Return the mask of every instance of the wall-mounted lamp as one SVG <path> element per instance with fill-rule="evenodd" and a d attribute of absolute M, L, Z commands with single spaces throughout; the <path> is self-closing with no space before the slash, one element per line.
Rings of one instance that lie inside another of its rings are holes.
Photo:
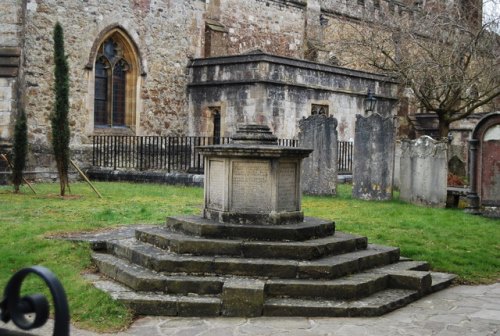
<path fill-rule="evenodd" d="M 376 99 L 371 91 L 371 89 L 368 89 L 367 97 L 364 100 L 364 105 L 365 113 L 372 112 L 374 111 L 377 101 L 377 99 Z"/>
<path fill-rule="evenodd" d="M 327 25 L 329 21 L 322 13 L 320 16 L 320 25 L 323 26 Z"/>

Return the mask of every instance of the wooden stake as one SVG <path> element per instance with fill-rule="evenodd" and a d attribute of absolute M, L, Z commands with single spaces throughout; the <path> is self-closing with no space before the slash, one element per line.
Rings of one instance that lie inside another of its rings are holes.
<path fill-rule="evenodd" d="M 5 161 L 6 161 L 11 170 L 15 169 L 13 167 L 13 166 L 5 154 L 0 154 L 0 157 Z M 28 185 L 28 186 L 35 195 L 36 193 L 36 192 L 28 181 L 23 177 L 22 179 L 24 183 Z"/>
<path fill-rule="evenodd" d="M 76 165 L 74 161 L 70 159 L 70 162 L 73 166 L 79 173 L 84 179 L 91 187 L 98 196 L 100 198 L 102 198 L 102 196 L 97 189 L 96 189 L 88 178 L 80 168 Z"/>

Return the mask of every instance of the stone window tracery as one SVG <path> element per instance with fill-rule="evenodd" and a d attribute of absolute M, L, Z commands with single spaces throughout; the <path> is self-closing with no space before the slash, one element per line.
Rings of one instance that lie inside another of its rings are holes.
<path fill-rule="evenodd" d="M 138 67 L 137 57 L 133 48 L 125 36 L 118 30 L 114 30 L 105 36 L 97 49 L 94 67 L 94 128 L 129 128 L 134 129 L 136 122 L 136 85 L 138 77 Z"/>

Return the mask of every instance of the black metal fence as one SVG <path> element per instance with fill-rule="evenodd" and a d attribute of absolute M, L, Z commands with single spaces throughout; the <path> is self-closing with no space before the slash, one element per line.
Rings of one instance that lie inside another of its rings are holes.
<path fill-rule="evenodd" d="M 337 149 L 338 157 L 338 174 L 352 174 L 352 170 L 353 148 L 353 141 L 338 141 Z"/>
<path fill-rule="evenodd" d="M 93 167 L 114 168 L 127 168 L 141 170 L 163 170 L 169 172 L 203 173 L 204 166 L 203 159 L 195 148 L 200 146 L 229 143 L 230 137 L 209 137 L 187 136 L 170 137 L 164 136 L 127 136 L 95 135 L 93 139 L 93 158 L 92 163 Z M 352 167 L 352 143 L 346 142 L 339 142 L 339 172 L 349 172 Z M 280 146 L 298 147 L 298 141 L 293 139 L 279 139 L 278 142 Z"/>

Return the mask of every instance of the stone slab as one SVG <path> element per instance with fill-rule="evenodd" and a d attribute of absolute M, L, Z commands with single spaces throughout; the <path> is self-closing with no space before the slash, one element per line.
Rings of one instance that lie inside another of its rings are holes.
<path fill-rule="evenodd" d="M 232 279 L 225 282 L 222 293 L 222 315 L 227 316 L 238 317 L 236 316 L 254 317 L 262 315 L 264 300 L 264 290 L 265 282 L 251 279 Z"/>
<path fill-rule="evenodd" d="M 303 222 L 294 224 L 284 225 L 245 225 L 223 224 L 209 220 L 196 216 L 184 216 L 182 217 L 171 217 L 167 218 L 166 227 L 175 230 L 203 237 L 212 238 L 225 238 L 232 239 L 236 238 L 260 240 L 278 241 L 281 240 L 298 241 L 305 240 L 317 237 L 324 237 L 334 234 L 335 230 L 335 222 L 309 217 L 305 217 Z"/>

